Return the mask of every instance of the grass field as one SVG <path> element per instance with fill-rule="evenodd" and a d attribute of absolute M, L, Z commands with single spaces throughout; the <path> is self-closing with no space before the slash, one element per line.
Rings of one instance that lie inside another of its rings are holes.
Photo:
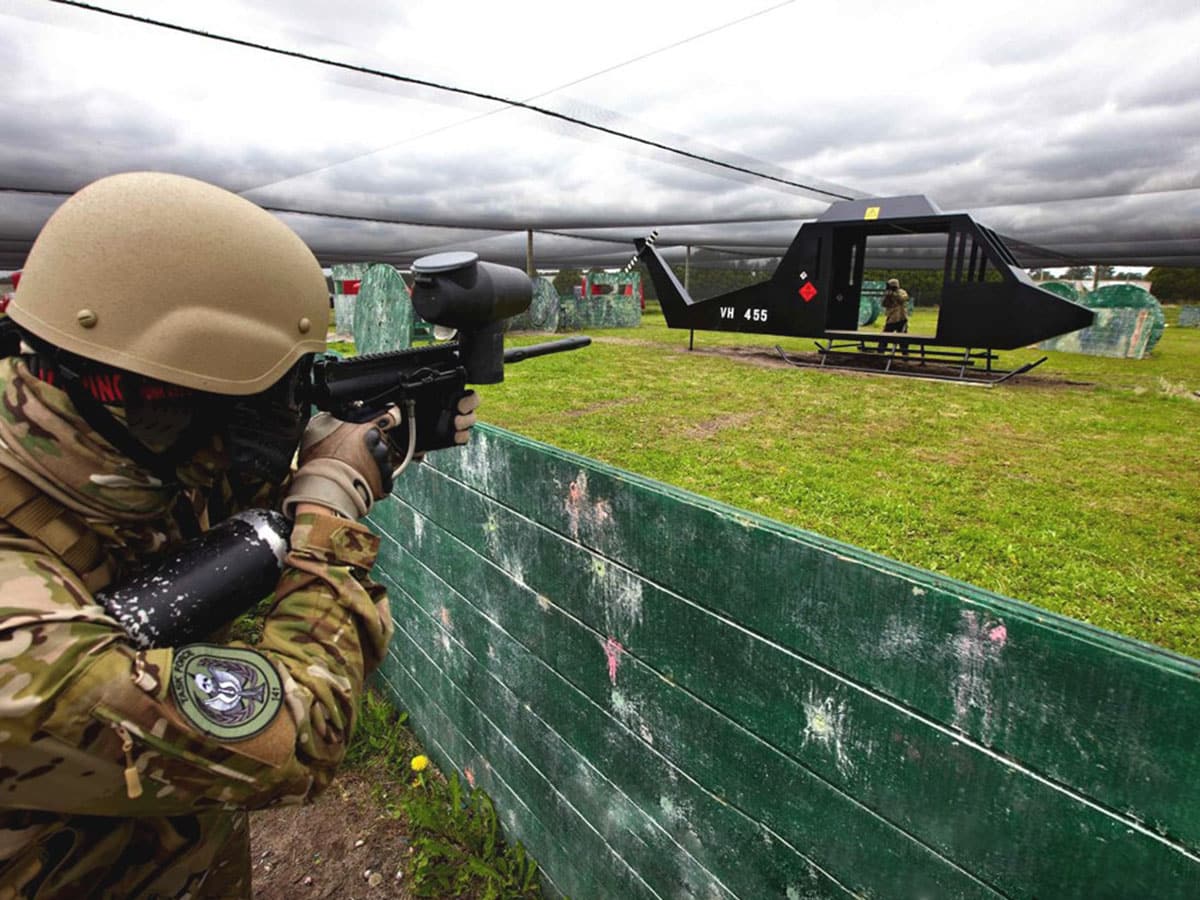
<path fill-rule="evenodd" d="M 1050 359 L 1032 374 L 995 388 L 773 366 L 765 355 L 751 361 L 720 354 L 721 348 L 772 347 L 811 352 L 811 340 L 697 332 L 695 353 L 687 352 L 688 332 L 669 330 L 653 308 L 638 329 L 596 332 L 594 345 L 582 351 L 529 361 L 508 369 L 505 384 L 483 388 L 483 419 L 513 431 L 837 539 L 1189 655 L 1200 656 L 1200 329 L 1168 328 L 1152 357 L 1138 362 L 1026 350 L 1001 354 L 1004 369 L 1047 355 Z M 911 331 L 932 334 L 932 312 L 918 309 Z M 519 336 L 510 345 L 545 340 L 544 336 Z"/>

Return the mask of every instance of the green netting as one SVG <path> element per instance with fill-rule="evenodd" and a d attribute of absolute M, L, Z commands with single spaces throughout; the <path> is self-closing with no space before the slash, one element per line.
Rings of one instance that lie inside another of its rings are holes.
<path fill-rule="evenodd" d="M 858 326 L 862 327 L 873 324 L 882 312 L 881 300 L 886 289 L 886 283 L 881 281 L 863 281 L 861 293 Z"/>
<path fill-rule="evenodd" d="M 1105 285 L 1087 295 L 1082 302 L 1094 309 L 1120 309 L 1124 308 L 1149 310 L 1152 318 L 1152 327 L 1146 352 L 1151 352 L 1162 336 L 1165 326 L 1165 318 L 1160 303 L 1150 292 L 1139 286 L 1127 284 Z"/>
<path fill-rule="evenodd" d="M 1148 353 L 1154 322 L 1152 310 L 1145 308 L 1120 307 L 1095 309 L 1095 323 L 1091 327 L 1075 331 L 1040 343 L 1039 348 L 1043 349 L 1097 356 L 1140 359 Z"/>
<path fill-rule="evenodd" d="M 554 332 L 558 329 L 560 302 L 551 280 L 546 278 L 534 278 L 533 283 L 533 292 L 530 306 L 527 312 L 508 320 L 507 330 L 527 330 L 547 332 Z"/>
<path fill-rule="evenodd" d="M 363 277 L 355 308 L 353 333 L 357 352 L 362 355 L 410 347 L 414 316 L 410 294 L 402 277 L 394 267 L 384 264 L 372 264 Z"/>
<path fill-rule="evenodd" d="M 640 325 L 641 309 L 638 297 L 624 294 L 609 294 L 575 298 L 561 297 L 558 321 L 558 331 L 569 331 L 585 329 L 628 328 Z"/>
<path fill-rule="evenodd" d="M 1182 306 L 1180 310 L 1179 323 L 1179 327 L 1200 327 L 1200 306 Z"/>
<path fill-rule="evenodd" d="M 1062 282 L 1044 282 L 1037 285 L 1039 287 L 1064 299 L 1079 303 L 1085 302 L 1081 299 L 1080 293 L 1073 284 Z"/>

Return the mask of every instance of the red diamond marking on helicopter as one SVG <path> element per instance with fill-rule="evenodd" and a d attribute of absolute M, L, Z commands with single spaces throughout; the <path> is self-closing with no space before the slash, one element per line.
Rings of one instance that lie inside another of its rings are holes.
<path fill-rule="evenodd" d="M 799 290 L 799 294 L 806 303 L 811 301 L 817 293 L 817 290 L 811 282 L 806 282 Z"/>

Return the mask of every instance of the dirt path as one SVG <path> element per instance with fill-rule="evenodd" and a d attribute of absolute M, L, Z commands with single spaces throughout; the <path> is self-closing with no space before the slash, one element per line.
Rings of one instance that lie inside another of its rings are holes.
<path fill-rule="evenodd" d="M 290 807 L 251 813 L 251 856 L 254 896 L 263 900 L 325 900 L 371 900 L 375 898 L 411 899 L 403 874 L 409 846 L 405 822 L 389 816 L 373 794 L 370 773 L 342 773 L 312 806 Z"/>

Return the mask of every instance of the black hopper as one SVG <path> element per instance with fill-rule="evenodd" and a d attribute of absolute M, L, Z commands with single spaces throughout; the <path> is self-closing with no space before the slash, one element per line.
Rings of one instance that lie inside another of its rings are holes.
<path fill-rule="evenodd" d="M 898 351 L 922 363 L 953 363 L 960 379 L 993 382 L 1011 374 L 992 370 L 993 351 L 1015 349 L 1092 325 L 1093 311 L 1039 288 L 1018 263 L 999 236 L 964 213 L 944 214 L 922 195 L 836 202 L 816 220 L 803 224 L 770 280 L 702 301 L 692 300 L 649 240 L 635 240 L 638 258 L 649 268 L 669 328 L 815 337 L 822 365 L 859 360 L 898 374 L 930 374 L 905 366 L 891 367 Z M 901 244 L 891 258 L 896 268 L 935 267 L 944 240 L 943 286 L 935 335 L 888 334 L 884 345 L 879 332 L 858 330 L 864 268 L 870 253 L 872 266 L 887 266 L 886 250 L 876 250 L 877 244 Z M 972 379 L 967 371 L 984 362 L 987 374 Z"/>

